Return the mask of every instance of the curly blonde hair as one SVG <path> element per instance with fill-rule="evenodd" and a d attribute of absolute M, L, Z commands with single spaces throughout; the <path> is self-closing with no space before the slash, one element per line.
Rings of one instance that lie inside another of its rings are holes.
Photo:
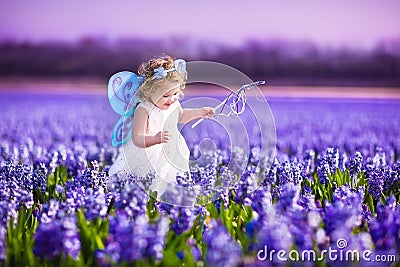
<path fill-rule="evenodd" d="M 175 71 L 168 72 L 166 77 L 159 79 L 152 79 L 155 69 L 162 67 L 166 70 L 174 68 L 174 59 L 170 56 L 161 56 L 163 57 L 154 58 L 146 62 L 142 63 L 138 69 L 138 75 L 145 75 L 145 80 L 136 93 L 138 97 L 142 100 L 146 101 L 151 101 L 151 96 L 157 91 L 161 89 L 169 89 L 168 87 L 172 83 L 179 83 L 180 87 L 181 95 L 183 95 L 183 90 L 185 86 L 186 78 L 186 73 L 182 74 Z"/>

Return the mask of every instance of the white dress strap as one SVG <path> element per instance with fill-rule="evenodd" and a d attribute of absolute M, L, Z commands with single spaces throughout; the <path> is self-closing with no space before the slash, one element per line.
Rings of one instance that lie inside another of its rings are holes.
<path fill-rule="evenodd" d="M 149 114 L 153 106 L 153 104 L 147 101 L 139 103 L 139 106 L 138 104 L 137 108 L 141 107 L 145 108 L 148 113 Z"/>

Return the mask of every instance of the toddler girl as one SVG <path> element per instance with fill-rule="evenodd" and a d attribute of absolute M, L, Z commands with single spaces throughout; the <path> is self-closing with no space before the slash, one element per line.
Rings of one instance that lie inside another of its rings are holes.
<path fill-rule="evenodd" d="M 211 118 L 214 114 L 214 109 L 209 107 L 193 109 L 183 109 L 180 104 L 179 99 L 183 94 L 187 75 L 186 70 L 186 64 L 182 59 L 183 67 L 177 68 L 175 59 L 168 56 L 153 59 L 139 67 L 138 73 L 145 79 L 135 94 L 141 102 L 136 108 L 134 113 L 132 131 L 132 139 L 122 146 L 122 151 L 119 155 L 109 171 L 109 175 L 124 175 L 134 174 L 143 177 L 150 173 L 155 174 L 155 178 L 151 184 L 150 189 L 158 192 L 158 198 L 170 187 L 175 187 L 177 175 L 190 175 L 189 168 L 189 150 L 186 143 L 177 126 L 178 123 L 186 123 L 198 118 Z"/>

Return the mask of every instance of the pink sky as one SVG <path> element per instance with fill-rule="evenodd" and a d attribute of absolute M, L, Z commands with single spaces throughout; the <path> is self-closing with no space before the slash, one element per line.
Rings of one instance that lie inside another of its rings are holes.
<path fill-rule="evenodd" d="M 262 40 L 274 39 L 305 40 L 313 41 L 324 47 L 348 46 L 370 48 L 380 39 L 400 39 L 400 0 L 336 0 L 332 1 L 322 0 L 294 0 L 214 1 L 210 0 L 196 1 L 171 0 L 153 1 L 115 0 L 110 1 L 78 0 L 61 1 L 57 0 L 37 0 L 33 1 L 15 0 L 2 0 L 0 4 L 0 41 L 11 39 L 21 41 L 67 40 L 72 41 L 85 36 L 103 37 L 113 39 L 124 37 L 139 37 L 160 38 L 172 36 L 184 36 L 196 40 L 213 41 L 221 43 L 239 44 L 250 38 Z"/>

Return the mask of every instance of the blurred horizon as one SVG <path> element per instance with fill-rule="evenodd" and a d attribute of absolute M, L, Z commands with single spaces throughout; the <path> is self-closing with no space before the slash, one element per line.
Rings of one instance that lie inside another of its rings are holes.
<path fill-rule="evenodd" d="M 121 70 L 130 70 L 136 72 L 138 65 L 152 57 L 165 53 L 188 61 L 197 60 L 217 61 L 239 69 L 253 79 L 268 79 L 271 83 L 280 85 L 379 86 L 400 87 L 400 15 L 400 1 L 388 0 L 383 4 L 377 0 L 361 1 L 357 0 L 318 2 L 307 0 L 299 2 L 254 0 L 250 3 L 241 1 L 205 1 L 188 4 L 182 0 L 152 3 L 118 0 L 110 2 L 79 1 L 57 2 L 49 0 L 40 0 L 30 3 L 8 0 L 0 2 L 0 80 L 16 77 L 33 78 L 79 78 L 104 79 Z"/>
<path fill-rule="evenodd" d="M 63 42 L 45 41 L 39 43 L 6 41 L 0 42 L 0 79 L 4 80 L 11 77 L 30 78 L 83 78 L 102 79 L 110 77 L 113 73 L 123 70 L 137 71 L 138 66 L 144 61 L 157 55 L 167 54 L 190 61 L 198 60 L 219 62 L 237 68 L 252 79 L 268 79 L 272 85 L 362 86 L 373 86 L 400 87 L 400 39 L 386 40 L 378 42 L 375 46 L 369 49 L 361 49 L 339 48 L 323 49 L 313 42 L 276 39 L 265 41 L 250 40 L 241 45 L 222 45 L 215 42 L 197 42 L 184 37 L 156 38 L 152 39 L 136 38 L 126 38 L 110 41 L 101 38 L 88 36 L 76 41 Z"/>

